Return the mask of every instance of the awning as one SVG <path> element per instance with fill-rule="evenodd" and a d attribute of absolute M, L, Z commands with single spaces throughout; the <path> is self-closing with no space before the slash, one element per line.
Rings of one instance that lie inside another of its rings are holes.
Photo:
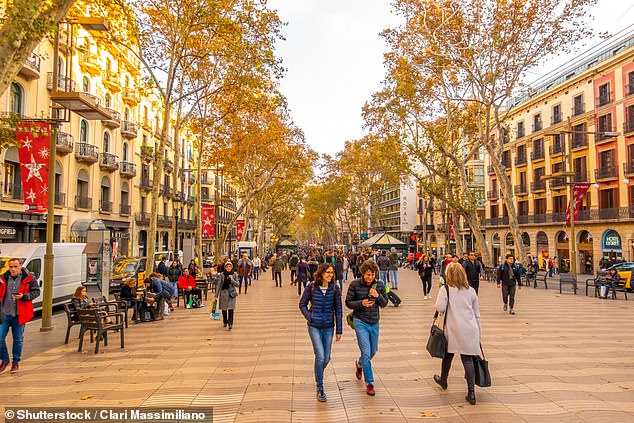
<path fill-rule="evenodd" d="M 90 242 L 88 243 L 87 243 L 82 253 L 82 254 L 91 255 L 96 255 L 100 253 L 102 249 L 102 244 L 100 243 L 94 242 Z"/>
<path fill-rule="evenodd" d="M 90 228 L 90 230 L 104 230 L 107 228 L 101 220 L 77 219 L 71 226 L 71 236 L 76 237 L 86 237 L 87 232 Z"/>

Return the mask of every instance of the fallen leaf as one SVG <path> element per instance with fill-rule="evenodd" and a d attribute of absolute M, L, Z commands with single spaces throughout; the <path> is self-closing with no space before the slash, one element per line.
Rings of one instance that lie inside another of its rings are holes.
<path fill-rule="evenodd" d="M 85 400 L 89 399 L 93 397 L 93 395 L 87 395 L 83 396 L 79 399 L 81 400 Z"/>
<path fill-rule="evenodd" d="M 233 372 L 233 369 L 231 368 L 226 368 L 225 367 L 224 372 Z"/>
<path fill-rule="evenodd" d="M 85 380 L 75 380 L 76 383 L 80 383 L 85 382 Z"/>
<path fill-rule="evenodd" d="M 421 413 L 422 415 L 422 417 L 437 417 L 437 415 L 433 412 L 429 411 L 425 411 Z"/>

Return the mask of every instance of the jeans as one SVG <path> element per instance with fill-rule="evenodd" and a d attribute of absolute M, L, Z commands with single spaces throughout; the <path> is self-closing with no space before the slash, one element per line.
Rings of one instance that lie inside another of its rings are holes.
<path fill-rule="evenodd" d="M 503 301 L 505 305 L 508 303 L 511 309 L 515 308 L 514 307 L 516 288 L 516 284 L 510 285 L 503 284 L 501 285 Z"/>
<path fill-rule="evenodd" d="M 337 280 L 337 281 L 340 287 L 340 292 L 343 292 L 343 279 L 341 279 Z"/>
<path fill-rule="evenodd" d="M 276 285 L 277 287 L 278 285 L 278 278 L 279 280 L 279 285 L 281 288 L 282 284 L 282 277 L 281 272 L 274 272 L 274 277 Z"/>
<path fill-rule="evenodd" d="M 366 323 L 359 319 L 355 318 L 354 321 L 354 326 L 358 344 L 361 354 L 358 364 L 360 365 L 363 370 L 364 379 L 366 383 L 374 383 L 371 360 L 375 355 L 378 349 L 379 333 L 379 323 L 371 325 Z"/>
<path fill-rule="evenodd" d="M 316 385 L 317 389 L 323 389 L 323 373 L 330 360 L 331 354 L 331 349 L 334 330 L 334 327 L 320 329 L 310 326 L 308 326 L 309 335 L 312 343 L 315 356 L 314 369 Z"/>
<path fill-rule="evenodd" d="M 465 379 L 467 380 L 468 390 L 470 392 L 474 391 L 475 379 L 475 370 L 473 360 L 473 356 L 469 355 L 461 355 L 461 359 L 465 372 Z M 449 353 L 447 352 L 442 360 L 441 371 L 441 377 L 443 380 L 447 380 L 452 361 L 454 357 L 454 353 Z"/>
<path fill-rule="evenodd" d="M 4 316 L 4 320 L 0 327 L 0 360 L 3 362 L 9 362 L 9 356 L 6 342 L 6 338 L 11 327 L 12 337 L 13 335 L 13 346 L 12 351 L 13 359 L 13 363 L 18 363 L 21 359 L 23 344 L 25 324 L 18 324 L 18 316 Z"/>
<path fill-rule="evenodd" d="M 348 269 L 344 269 L 343 272 L 343 280 L 347 280 Z"/>
<path fill-rule="evenodd" d="M 305 290 L 307 282 L 304 278 L 303 280 L 298 280 L 297 285 L 298 291 L 298 295 L 300 295 L 301 297 L 302 291 L 302 285 Z"/>
<path fill-rule="evenodd" d="M 389 275 L 392 289 L 393 288 L 398 288 L 398 269 L 394 270 L 390 270 L 389 273 Z"/>
<path fill-rule="evenodd" d="M 387 285 L 388 281 L 388 270 L 381 270 L 379 271 L 380 279 L 384 284 L 385 285 Z"/>
<path fill-rule="evenodd" d="M 295 282 L 296 273 L 296 269 L 291 268 L 291 273 L 290 280 L 291 278 L 291 283 L 295 283 L 296 281 Z"/>
<path fill-rule="evenodd" d="M 476 294 L 478 294 L 479 288 L 479 277 L 478 279 L 470 280 L 468 282 L 470 287 L 473 287 L 476 292 Z"/>
<path fill-rule="evenodd" d="M 251 276 L 239 276 L 239 285 L 238 292 L 241 293 L 241 291 L 243 284 L 243 280 L 244 282 L 244 291 L 246 295 L 247 293 L 248 286 L 251 284 Z"/>
<path fill-rule="evenodd" d="M 177 296 L 178 292 L 178 282 L 176 281 L 171 282 L 169 283 L 171 284 L 173 293 L 175 293 L 177 294 L 173 296 Z"/>
<path fill-rule="evenodd" d="M 258 280 L 259 276 L 259 272 L 260 268 L 258 267 L 253 267 L 253 278 L 256 280 Z"/>

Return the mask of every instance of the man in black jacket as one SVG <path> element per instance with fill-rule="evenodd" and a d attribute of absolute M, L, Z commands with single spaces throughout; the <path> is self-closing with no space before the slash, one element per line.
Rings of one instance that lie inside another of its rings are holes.
<path fill-rule="evenodd" d="M 361 356 L 355 364 L 356 376 L 358 380 L 364 375 L 366 384 L 366 393 L 371 396 L 375 395 L 374 383 L 371 361 L 378 349 L 379 329 L 380 312 L 378 307 L 387 307 L 388 301 L 384 283 L 376 278 L 379 268 L 373 260 L 367 260 L 361 266 L 361 278 L 351 282 L 348 289 L 345 302 L 347 307 L 353 310 L 354 327 Z"/>
<path fill-rule="evenodd" d="M 469 285 L 475 289 L 477 295 L 479 288 L 479 283 L 480 275 L 485 273 L 481 263 L 476 259 L 475 251 L 474 253 L 473 251 L 468 254 L 467 258 L 463 260 L 462 265 L 466 272 Z"/>
<path fill-rule="evenodd" d="M 509 314 L 515 314 L 514 308 L 516 287 L 520 282 L 520 272 L 518 267 L 515 263 L 515 257 L 511 254 L 507 254 L 505 262 L 500 265 L 497 274 L 497 287 L 502 289 L 502 296 L 504 304 L 503 310 L 507 312 L 507 302 L 510 307 Z"/>

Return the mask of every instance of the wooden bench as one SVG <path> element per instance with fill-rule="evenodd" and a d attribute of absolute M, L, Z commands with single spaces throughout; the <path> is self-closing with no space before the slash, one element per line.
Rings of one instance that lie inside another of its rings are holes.
<path fill-rule="evenodd" d="M 538 288 L 537 287 L 538 282 L 542 282 L 546 288 L 544 289 L 548 289 L 547 282 L 547 272 L 545 271 L 540 270 L 535 273 L 529 274 L 527 274 L 527 279 L 526 277 L 527 282 L 527 286 L 530 286 L 532 281 L 532 283 L 534 288 Z"/>
<path fill-rule="evenodd" d="M 625 281 L 619 281 L 615 283 L 613 283 L 608 280 L 605 281 L 608 283 L 608 296 L 610 291 L 611 293 L 612 291 L 612 298 L 616 300 L 617 298 L 617 292 L 623 292 L 625 300 L 627 301 L 627 290 L 625 287 Z"/>
<path fill-rule="evenodd" d="M 95 345 L 95 354 L 99 353 L 99 346 L 102 338 L 106 347 L 108 344 L 108 339 L 107 337 L 108 331 L 119 331 L 120 336 L 121 348 L 124 348 L 124 312 L 108 313 L 97 308 L 87 308 L 78 310 L 77 311 L 81 324 L 79 338 L 79 343 L 78 352 L 82 351 L 84 335 L 87 330 L 91 333 L 91 343 L 94 335 Z M 107 317 L 110 317 L 111 321 L 110 323 L 105 322 Z"/>
<path fill-rule="evenodd" d="M 565 284 L 571 284 L 573 287 L 573 291 L 576 296 L 577 290 L 577 280 L 576 275 L 574 275 L 567 273 L 560 273 L 559 278 L 559 285 L 560 295 L 562 292 L 562 286 Z"/>

